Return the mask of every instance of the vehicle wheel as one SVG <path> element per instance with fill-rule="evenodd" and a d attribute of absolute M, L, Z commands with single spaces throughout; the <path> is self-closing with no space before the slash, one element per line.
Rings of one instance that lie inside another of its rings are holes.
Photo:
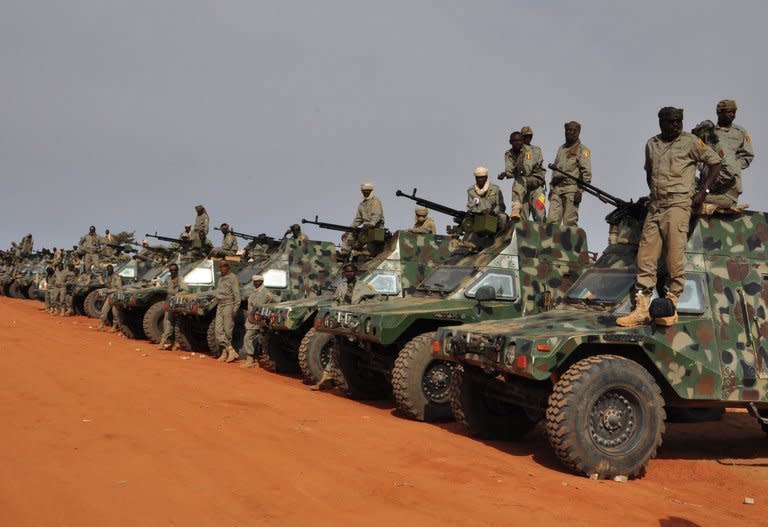
<path fill-rule="evenodd" d="M 455 420 L 467 428 L 469 435 L 477 438 L 513 441 L 519 440 L 535 427 L 536 421 L 532 420 L 523 408 L 489 396 L 483 383 L 473 378 L 464 371 L 463 367 L 459 365 L 453 369 L 449 391 L 450 404 Z"/>
<path fill-rule="evenodd" d="M 183 320 L 178 323 L 176 330 L 175 337 L 181 348 L 187 351 L 204 352 L 209 353 L 207 341 L 207 329 L 204 335 L 201 328 L 197 328 L 191 321 Z"/>
<path fill-rule="evenodd" d="M 455 367 L 453 363 L 432 359 L 431 346 L 435 333 L 431 332 L 414 337 L 405 345 L 396 358 L 392 374 L 392 388 L 397 408 L 411 419 L 432 422 L 453 420 L 453 415 L 450 406 L 449 397 L 450 381 Z"/>
<path fill-rule="evenodd" d="M 140 312 L 131 312 L 119 311 L 119 319 L 120 317 L 119 326 L 120 330 L 127 338 L 134 339 L 144 339 L 145 337 L 143 330 L 143 318 Z"/>
<path fill-rule="evenodd" d="M 8 289 L 8 296 L 14 298 L 25 298 L 21 290 L 20 286 L 18 282 L 14 281 L 10 285 Z"/>
<path fill-rule="evenodd" d="M 725 410 L 724 408 L 695 408 L 673 407 L 666 407 L 667 422 L 680 423 L 686 423 L 707 422 L 718 421 L 722 420 Z"/>
<path fill-rule="evenodd" d="M 382 373 L 365 368 L 359 355 L 342 346 L 332 351 L 336 354 L 338 371 L 334 373 L 337 386 L 343 390 L 350 398 L 358 400 L 374 400 L 387 398 L 392 391 L 389 383 Z"/>
<path fill-rule="evenodd" d="M 587 475 L 597 474 L 599 478 L 612 478 L 616 476 L 638 477 L 642 475 L 650 459 L 655 456 L 665 429 L 665 412 L 659 386 L 645 368 L 630 359 L 613 355 L 587 357 L 569 368 L 556 384 L 549 398 L 546 416 L 549 441 L 561 461 L 573 471 Z"/>
<path fill-rule="evenodd" d="M 291 350 L 288 344 L 281 338 L 273 334 L 268 339 L 268 355 L 275 367 L 275 372 L 282 374 L 294 374 L 299 373 L 299 369 L 296 356 L 295 351 Z"/>
<path fill-rule="evenodd" d="M 164 305 L 166 300 L 162 300 L 156 302 L 149 307 L 143 317 L 142 323 L 143 333 L 147 336 L 148 340 L 154 344 L 158 344 L 161 339 L 163 331 L 163 322 L 165 314 Z"/>
<path fill-rule="evenodd" d="M 331 334 L 317 332 L 315 328 L 311 328 L 302 339 L 299 347 L 298 356 L 299 367 L 306 384 L 316 384 L 321 378 L 324 370 L 330 359 L 330 355 L 332 350 L 333 338 Z"/>
<path fill-rule="evenodd" d="M 86 297 L 83 304 L 85 313 L 88 316 L 92 318 L 99 318 L 104 305 L 105 299 L 100 293 L 99 289 L 90 292 Z"/>
<path fill-rule="evenodd" d="M 210 354 L 214 357 L 218 358 L 221 353 L 218 344 L 215 334 L 215 315 L 214 318 L 210 320 L 206 334 L 206 341 L 208 348 Z"/>
<path fill-rule="evenodd" d="M 26 298 L 34 300 L 38 299 L 37 298 L 38 285 L 33 282 L 27 289 L 26 293 Z"/>

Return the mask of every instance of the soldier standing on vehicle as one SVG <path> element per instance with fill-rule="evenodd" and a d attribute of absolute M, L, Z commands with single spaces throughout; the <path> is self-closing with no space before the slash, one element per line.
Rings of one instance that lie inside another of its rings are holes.
<path fill-rule="evenodd" d="M 590 150 L 580 140 L 581 125 L 576 121 L 565 123 L 565 143 L 558 149 L 554 162 L 555 166 L 574 177 L 587 183 L 591 183 L 592 175 Z M 577 183 L 571 179 L 556 173 L 553 173 L 550 185 L 548 222 L 573 226 L 578 225 L 578 211 L 582 196 L 582 192 Z"/>
<path fill-rule="evenodd" d="M 310 239 L 303 233 L 299 224 L 294 224 L 289 227 L 290 228 L 286 231 L 285 236 L 291 235 L 292 239 L 297 240 L 300 242 L 304 242 Z"/>
<path fill-rule="evenodd" d="M 533 131 L 530 126 L 526 125 L 519 130 L 523 136 L 523 142 L 533 150 L 533 157 L 539 159 L 542 173 L 541 178 L 542 183 L 540 187 L 529 192 L 532 201 L 529 201 L 530 212 L 535 221 L 546 222 L 546 184 L 545 180 L 546 170 L 544 167 L 543 155 L 540 146 L 532 145 Z"/>
<path fill-rule="evenodd" d="M 163 332 L 157 349 L 166 350 L 175 349 L 176 345 L 175 337 L 177 332 L 175 315 L 166 303 L 163 322 Z M 170 276 L 166 284 L 166 297 L 168 300 L 177 294 L 182 290 L 183 284 L 181 277 L 179 275 L 179 269 L 177 264 L 171 263 L 168 267 Z"/>
<path fill-rule="evenodd" d="M 34 244 L 32 234 L 27 234 L 21 241 L 20 248 L 20 252 L 22 256 L 28 256 L 32 254 Z"/>
<path fill-rule="evenodd" d="M 195 209 L 197 214 L 195 218 L 194 225 L 191 232 L 191 240 L 201 240 L 206 239 L 209 232 L 209 217 L 204 206 L 200 204 L 195 207 Z"/>
<path fill-rule="evenodd" d="M 356 305 L 376 298 L 377 294 L 375 290 L 371 285 L 357 280 L 358 269 L 355 264 L 349 263 L 342 268 L 343 275 L 345 280 L 341 282 L 334 293 L 333 301 L 333 305 Z M 333 373 L 336 367 L 336 357 L 332 352 L 325 367 L 321 379 L 314 385 L 310 386 L 310 390 L 322 390 L 333 386 Z"/>
<path fill-rule="evenodd" d="M 111 234 L 109 229 L 105 229 L 105 233 L 102 239 L 102 247 L 101 256 L 108 259 L 115 257 L 115 247 L 111 247 L 111 245 L 115 245 L 115 241 L 113 236 Z"/>
<path fill-rule="evenodd" d="M 655 320 L 658 325 L 669 326 L 677 321 L 677 303 L 683 292 L 685 283 L 684 256 L 692 210 L 697 210 L 703 202 L 711 185 L 716 181 L 720 170 L 720 157 L 695 135 L 682 131 L 683 110 L 671 107 L 663 107 L 658 114 L 661 133 L 647 141 L 645 151 L 645 164 L 646 178 L 650 191 L 647 215 L 643 227 L 637 256 L 636 305 L 633 311 L 625 316 L 617 318 L 616 324 L 623 327 L 634 327 L 650 322 L 649 305 L 657 279 L 657 265 L 662 252 L 666 253 L 666 269 L 668 280 L 666 287 L 666 297 L 674 307 L 674 314 Z M 697 162 L 708 165 L 707 175 L 697 192 L 695 180 Z"/>
<path fill-rule="evenodd" d="M 363 199 L 357 209 L 356 215 L 351 225 L 354 228 L 360 228 L 371 229 L 384 227 L 384 217 L 383 208 L 380 201 L 373 194 L 374 187 L 372 183 L 365 183 L 360 186 Z M 353 248 L 357 248 L 359 246 L 356 232 L 345 232 L 342 236 L 341 254 L 349 254 Z"/>
<path fill-rule="evenodd" d="M 256 323 L 253 312 L 256 306 L 272 303 L 275 297 L 270 290 L 264 286 L 264 279 L 262 275 L 253 275 L 252 278 L 254 289 L 247 299 L 247 316 L 245 324 L 244 349 L 246 358 L 240 368 L 249 368 L 258 367 L 255 356 L 254 340 L 258 339 L 261 357 L 268 356 L 267 337 L 265 333 L 264 328 Z"/>
<path fill-rule="evenodd" d="M 713 126 L 711 132 L 706 135 L 705 142 L 717 152 L 721 159 L 721 170 L 717 179 L 713 183 L 701 209 L 702 214 L 709 215 L 715 212 L 718 208 L 729 209 L 737 205 L 738 199 L 743 190 L 741 174 L 743 170 L 749 167 L 754 158 L 754 154 L 750 136 L 744 128 L 732 123 L 735 119 L 737 108 L 736 102 L 732 100 L 722 100 L 717 103 L 716 109 L 717 115 L 717 126 Z M 702 179 L 706 179 L 706 167 L 702 167 L 701 175 Z"/>
<path fill-rule="evenodd" d="M 223 238 L 221 246 L 216 248 L 211 251 L 211 255 L 220 257 L 237 255 L 238 245 L 236 237 L 231 232 L 229 224 L 225 223 L 222 223 L 219 228 L 223 235 Z"/>
<path fill-rule="evenodd" d="M 113 319 L 110 332 L 117 332 L 119 329 L 119 313 L 117 307 L 113 305 L 111 298 L 113 293 L 115 293 L 122 289 L 122 279 L 119 274 L 114 273 L 113 264 L 108 264 L 106 270 L 106 274 L 104 286 L 105 288 L 105 299 L 100 316 L 100 323 L 96 329 L 103 329 L 108 323 L 110 311 Z"/>
<path fill-rule="evenodd" d="M 186 224 L 184 226 L 184 230 L 180 233 L 179 238 L 179 239 L 184 240 L 191 240 L 192 233 L 191 232 L 192 225 L 190 224 Z"/>
<path fill-rule="evenodd" d="M 79 249 L 84 253 L 83 264 L 86 270 L 90 272 L 93 266 L 98 266 L 102 243 L 100 237 L 96 234 L 96 230 L 95 226 L 89 226 L 89 232 L 80 240 Z"/>
<path fill-rule="evenodd" d="M 415 208 L 415 215 L 414 226 L 408 231 L 412 233 L 432 234 L 436 234 L 437 228 L 434 220 L 429 215 L 429 210 L 425 207 L 419 207 Z"/>
<path fill-rule="evenodd" d="M 542 165 L 543 161 L 541 154 L 525 144 L 523 135 L 519 132 L 513 132 L 508 139 L 512 148 L 505 152 L 505 171 L 498 175 L 498 179 L 513 179 L 512 196 L 510 218 L 515 219 L 523 218 L 528 220 L 532 212 L 536 221 L 543 221 L 544 215 L 536 206 L 536 200 L 542 193 L 542 189 L 545 183 L 545 171 Z"/>
<path fill-rule="evenodd" d="M 241 302 L 240 287 L 237 277 L 231 273 L 230 264 L 225 260 L 219 261 L 220 279 L 214 294 L 218 302 L 214 324 L 216 340 L 221 353 L 217 360 L 231 362 L 237 360 L 238 356 L 232 345 L 232 336 L 234 324 Z"/>

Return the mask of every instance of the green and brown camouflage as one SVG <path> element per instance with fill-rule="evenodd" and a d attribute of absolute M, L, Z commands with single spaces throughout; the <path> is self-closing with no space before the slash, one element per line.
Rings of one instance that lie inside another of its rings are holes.
<path fill-rule="evenodd" d="M 509 223 L 482 252 L 468 254 L 450 264 L 439 267 L 416 288 L 401 299 L 350 306 L 328 306 L 321 309 L 316 320 L 317 331 L 335 334 L 339 354 L 353 354 L 357 356 L 357 367 L 381 373 L 387 384 L 393 383 L 399 357 L 408 355 L 410 360 L 422 361 L 421 355 L 429 355 L 429 349 L 412 349 L 416 339 L 441 327 L 485 320 L 517 318 L 547 310 L 566 293 L 584 268 L 590 263 L 586 234 L 580 228 L 524 221 Z M 447 418 L 446 391 L 450 371 L 441 366 L 424 364 L 424 394 L 433 406 L 427 414 L 442 419 Z M 405 408 L 407 395 L 398 393 L 395 386 L 395 397 L 399 407 L 405 414 L 418 419 L 431 419 L 428 415 Z M 494 293 L 494 300 L 478 302 L 476 292 L 489 286 Z"/>
<path fill-rule="evenodd" d="M 503 320 L 439 329 L 433 345 L 436 357 L 461 363 L 463 370 L 488 389 L 504 395 L 504 399 L 535 413 L 545 410 L 557 381 L 578 362 L 591 357 L 611 354 L 627 358 L 645 368 L 660 387 L 665 407 L 748 407 L 756 414 L 768 412 L 768 227 L 768 213 L 747 212 L 739 215 L 702 217 L 695 220 L 685 254 L 686 284 L 678 306 L 679 320 L 670 327 L 651 324 L 633 328 L 618 327 L 614 320 L 631 309 L 630 295 L 634 285 L 637 243 L 641 226 L 636 223 L 620 234 L 616 225 L 612 230 L 612 242 L 594 265 L 583 274 L 557 309 L 521 320 Z"/>

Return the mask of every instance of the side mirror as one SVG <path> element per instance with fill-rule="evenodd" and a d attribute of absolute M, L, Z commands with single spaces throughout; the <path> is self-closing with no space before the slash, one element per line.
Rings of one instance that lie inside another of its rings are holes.
<path fill-rule="evenodd" d="M 484 286 L 477 289 L 475 293 L 475 298 L 477 302 L 489 301 L 496 300 L 496 291 L 494 287 L 490 286 Z"/>

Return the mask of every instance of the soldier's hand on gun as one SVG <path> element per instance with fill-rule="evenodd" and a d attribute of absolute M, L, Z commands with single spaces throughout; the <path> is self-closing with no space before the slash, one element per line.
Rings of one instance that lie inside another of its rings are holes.
<path fill-rule="evenodd" d="M 507 176 L 506 177 L 506 172 L 502 172 L 498 174 L 497 178 L 500 180 L 504 180 Z"/>
<path fill-rule="evenodd" d="M 695 212 L 705 200 L 707 195 L 706 189 L 702 188 L 696 192 L 693 198 L 693 205 Z"/>

